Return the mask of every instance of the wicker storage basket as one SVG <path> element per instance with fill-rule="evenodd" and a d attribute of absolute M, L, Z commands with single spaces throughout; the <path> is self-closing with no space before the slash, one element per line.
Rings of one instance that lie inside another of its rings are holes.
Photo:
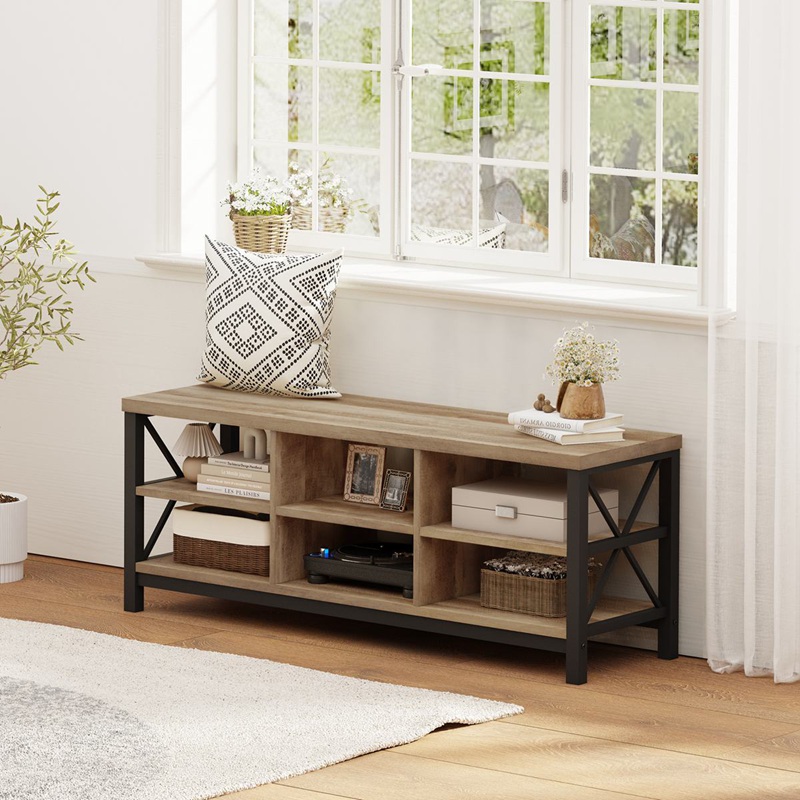
<path fill-rule="evenodd" d="M 177 563 L 265 576 L 269 576 L 269 546 L 239 545 L 173 534 L 173 559 Z"/>
<path fill-rule="evenodd" d="M 567 612 L 567 579 L 546 579 L 482 569 L 481 574 L 481 606 L 546 617 L 565 617 Z M 597 572 L 594 570 L 589 573 L 589 595 L 591 596 L 597 581 Z"/>
<path fill-rule="evenodd" d="M 237 247 L 254 252 L 265 253 L 284 253 L 291 224 L 292 215 L 247 215 L 231 214 L 234 230 L 234 234 Z"/>
<path fill-rule="evenodd" d="M 347 217 L 347 213 L 342 208 L 326 208 L 319 209 L 319 221 L 320 229 L 326 232 L 341 233 L 345 232 Z M 312 209 L 309 207 L 295 207 L 292 211 L 292 228 L 302 230 L 311 230 L 312 226 Z"/>

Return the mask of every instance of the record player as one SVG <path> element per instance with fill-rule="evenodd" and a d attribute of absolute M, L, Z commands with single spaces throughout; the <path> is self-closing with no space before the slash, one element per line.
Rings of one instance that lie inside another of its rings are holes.
<path fill-rule="evenodd" d="M 409 544 L 374 542 L 363 542 L 355 544 L 346 544 L 334 549 L 323 548 L 320 552 L 304 556 L 304 565 L 308 575 L 308 582 L 314 584 L 326 583 L 331 579 L 345 579 L 401 588 L 403 597 L 411 599 L 413 595 L 413 547 Z"/>

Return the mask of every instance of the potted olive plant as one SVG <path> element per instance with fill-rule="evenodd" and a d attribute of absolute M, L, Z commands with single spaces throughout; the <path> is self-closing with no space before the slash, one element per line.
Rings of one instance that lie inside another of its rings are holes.
<path fill-rule="evenodd" d="M 56 232 L 54 215 L 59 206 L 59 192 L 48 192 L 40 186 L 42 195 L 37 201 L 37 210 L 33 223 L 17 221 L 9 225 L 0 216 L 0 381 L 12 372 L 37 363 L 33 358 L 46 343 L 53 343 L 61 350 L 82 337 L 71 330 L 72 302 L 65 295 L 76 286 L 83 289 L 86 281 L 94 281 L 86 263 L 76 264 L 73 259 L 74 247 Z M 22 579 L 27 549 L 27 497 L 14 492 L 0 492 L 0 584 Z"/>

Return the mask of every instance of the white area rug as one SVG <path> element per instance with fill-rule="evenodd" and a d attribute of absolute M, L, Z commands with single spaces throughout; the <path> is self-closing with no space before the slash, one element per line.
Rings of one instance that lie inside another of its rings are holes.
<path fill-rule="evenodd" d="M 521 712 L 521 707 L 465 696 L 360 680 L 258 659 L 145 643 L 58 626 L 0 619 L 0 800 L 199 800 L 296 775 L 373 751 L 413 741 L 447 723 L 479 723 Z"/>

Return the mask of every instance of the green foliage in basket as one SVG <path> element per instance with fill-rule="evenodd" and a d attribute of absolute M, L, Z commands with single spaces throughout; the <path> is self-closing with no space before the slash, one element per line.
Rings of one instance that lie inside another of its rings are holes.
<path fill-rule="evenodd" d="M 74 246 L 56 232 L 53 216 L 59 207 L 59 192 L 48 192 L 39 185 L 42 195 L 37 201 L 37 210 L 33 223 L 17 220 L 9 226 L 0 216 L 0 380 L 9 372 L 37 363 L 33 357 L 46 342 L 52 342 L 62 351 L 65 343 L 71 345 L 82 337 L 71 330 L 71 319 L 74 309 L 66 295 L 74 285 L 83 290 L 86 281 L 96 281 L 89 272 L 87 262 L 77 264 L 72 257 Z"/>

